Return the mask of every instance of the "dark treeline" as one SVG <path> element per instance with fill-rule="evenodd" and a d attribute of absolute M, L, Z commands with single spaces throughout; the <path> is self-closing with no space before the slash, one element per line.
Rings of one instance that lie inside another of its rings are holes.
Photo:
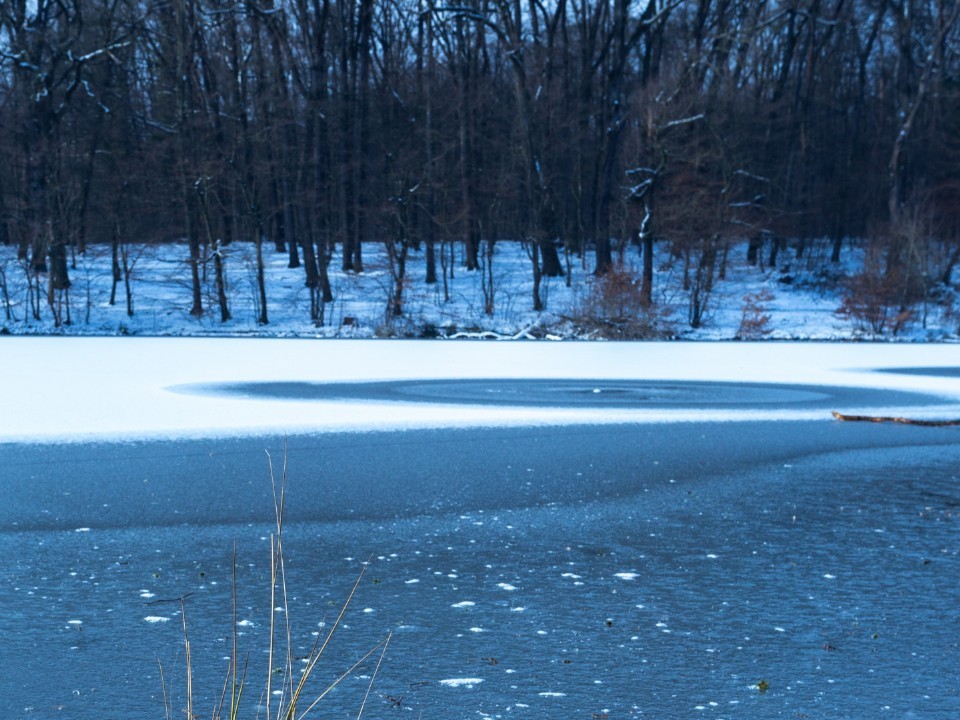
<path fill-rule="evenodd" d="M 644 259 L 641 287 L 646 304 L 651 302 L 653 241 L 670 241 L 691 269 L 691 283 L 712 272 L 726 241 L 748 237 L 751 261 L 777 250 L 784 239 L 831 238 L 838 258 L 844 237 L 873 237 L 886 270 L 910 265 L 919 222 L 951 251 L 945 281 L 960 251 L 960 3 L 954 0 L 460 0 L 0 0 L 0 242 L 16 244 L 28 272 L 45 273 L 50 300 L 70 287 L 70 257 L 92 243 L 112 243 L 118 283 L 127 263 L 126 242 L 182 242 L 187 244 L 195 315 L 205 312 L 200 275 L 213 272 L 222 319 L 230 317 L 219 246 L 239 240 L 256 243 L 260 265 L 261 322 L 268 322 L 261 253 L 284 251 L 312 290 L 314 313 L 332 299 L 326 272 L 336 246 L 343 271 L 363 271 L 363 242 L 386 242 L 397 289 L 394 310 L 400 314 L 408 248 L 425 247 L 425 281 L 436 282 L 450 242 L 459 243 L 468 269 L 484 271 L 495 239 L 523 240 L 530 250 L 536 308 L 541 276 L 558 276 L 589 247 L 597 275 L 612 269 L 626 244 L 639 243 Z"/>

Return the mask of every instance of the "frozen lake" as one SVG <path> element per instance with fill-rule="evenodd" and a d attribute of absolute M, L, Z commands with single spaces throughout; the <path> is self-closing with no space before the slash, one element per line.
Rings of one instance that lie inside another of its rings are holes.
<path fill-rule="evenodd" d="M 593 423 L 520 423 L 512 427 L 439 427 L 290 434 L 288 442 L 288 606 L 297 645 L 307 654 L 322 621 L 330 621 L 365 561 L 372 562 L 317 679 L 329 680 L 392 630 L 394 634 L 365 717 L 688 718 L 943 718 L 960 716 L 960 430 L 810 420 L 837 407 L 946 413 L 951 406 L 901 389 L 764 383 L 734 385 L 697 380 L 412 380 L 328 386 L 311 379 L 216 382 L 206 379 L 170 384 L 176 395 L 299 404 L 298 415 L 356 404 L 369 410 L 405 403 L 495 411 L 501 403 L 538 411 L 572 406 L 595 412 L 712 410 L 751 413 L 792 406 L 800 419 Z M 221 691 L 231 630 L 231 573 L 234 542 L 239 556 L 240 653 L 250 655 L 249 717 L 255 717 L 266 663 L 263 643 L 269 620 L 269 538 L 273 512 L 265 451 L 281 465 L 282 435 L 248 433 L 238 437 L 0 443 L 0 532 L 5 558 L 0 574 L 0 707 L 8 717 L 163 718 L 158 659 L 162 660 L 175 718 L 184 704 L 182 624 L 177 597 L 186 598 L 199 712 L 206 717 Z M 323 702 L 324 715 L 357 714 L 373 665 L 371 661 Z M 945 383 L 951 371 L 912 376 Z"/>

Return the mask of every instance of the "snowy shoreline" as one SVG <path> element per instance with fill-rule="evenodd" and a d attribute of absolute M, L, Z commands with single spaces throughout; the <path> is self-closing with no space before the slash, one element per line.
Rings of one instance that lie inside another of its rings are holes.
<path fill-rule="evenodd" d="M 813 246 L 803 258 L 784 259 L 777 268 L 748 264 L 746 242 L 731 243 L 727 270 L 697 302 L 702 316 L 696 328 L 690 322 L 692 291 L 685 284 L 683 264 L 664 246 L 658 250 L 651 308 L 639 305 L 641 257 L 631 248 L 609 286 L 592 274 L 589 262 L 571 262 L 569 279 L 543 277 L 540 293 L 545 309 L 533 312 L 530 261 L 521 242 L 498 242 L 490 268 L 472 273 L 459 266 L 443 281 L 429 286 L 423 281 L 423 251 L 411 251 L 403 286 L 401 316 L 390 311 L 397 285 L 384 246 L 373 242 L 366 250 L 365 272 L 341 272 L 334 257 L 329 268 L 333 302 L 322 305 L 318 319 L 311 319 L 311 294 L 299 269 L 290 269 L 284 253 L 267 253 L 265 271 L 269 324 L 258 324 L 261 303 L 255 287 L 255 261 L 251 244 L 235 243 L 218 251 L 224 264 L 230 320 L 221 321 L 211 272 L 202 287 L 202 316 L 191 316 L 191 291 L 183 245 L 138 246 L 130 277 L 132 316 L 128 312 L 122 281 L 114 290 L 110 247 L 93 245 L 76 258 L 70 293 L 57 298 L 60 325 L 47 299 L 45 276 L 28 280 L 12 246 L 0 246 L 0 335 L 22 336 L 324 338 L 451 338 L 604 340 L 721 340 L 957 342 L 958 338 L 953 291 L 941 288 L 924 303 L 908 308 L 907 319 L 894 321 L 900 309 L 874 308 L 887 318 L 885 331 L 873 332 L 867 321 L 844 312 L 848 281 L 863 270 L 863 248 L 855 245 L 845 250 L 843 264 L 835 264 Z"/>

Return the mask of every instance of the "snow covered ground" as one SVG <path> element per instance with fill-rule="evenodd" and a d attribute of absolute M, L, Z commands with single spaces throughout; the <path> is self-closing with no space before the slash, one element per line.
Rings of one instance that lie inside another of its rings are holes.
<path fill-rule="evenodd" d="M 530 263 L 525 246 L 515 242 L 497 243 L 491 270 L 494 280 L 493 313 L 485 314 L 481 272 L 466 272 L 459 256 L 446 263 L 453 271 L 446 284 L 425 285 L 423 252 L 410 251 L 402 317 L 392 317 L 386 310 L 393 286 L 386 253 L 382 244 L 365 244 L 365 272 L 342 273 L 337 255 L 328 266 L 335 301 L 324 308 L 322 326 L 310 320 L 310 300 L 302 269 L 289 269 L 287 256 L 265 245 L 268 325 L 258 325 L 253 246 L 239 242 L 223 249 L 231 321 L 220 322 L 210 262 L 204 270 L 204 316 L 192 318 L 187 251 L 185 245 L 130 246 L 133 316 L 127 314 L 123 283 L 118 284 L 114 305 L 109 304 L 112 282 L 110 247 L 94 246 L 75 258 L 70 295 L 70 324 L 58 327 L 42 293 L 37 321 L 23 268 L 13 246 L 0 246 L 0 329 L 15 334 L 306 337 L 406 337 L 492 334 L 510 337 L 527 330 L 538 337 L 591 338 L 611 334 L 608 327 L 583 320 L 609 314 L 611 304 L 635 302 L 636 290 L 625 289 L 626 297 L 605 298 L 591 272 L 593 259 L 570 258 L 570 286 L 561 278 L 544 278 L 541 294 L 546 310 L 533 313 Z M 747 265 L 745 242 L 730 247 L 724 279 L 717 279 L 706 301 L 702 325 L 694 330 L 689 323 L 690 293 L 682 288 L 683 262 L 662 247 L 655 266 L 655 314 L 648 319 L 656 336 L 693 340 L 728 340 L 737 337 L 743 320 L 766 318 L 761 335 L 767 339 L 840 340 L 872 338 L 855 320 L 836 314 L 842 303 L 843 279 L 856 271 L 862 261 L 862 247 L 846 247 L 840 266 L 829 263 L 829 244 L 809 243 L 801 259 L 785 248 L 776 268 Z M 903 341 L 950 340 L 957 338 L 957 322 L 948 303 L 914 308 L 914 318 L 892 338 Z M 627 248 L 622 263 L 630 277 L 639 277 L 640 258 L 635 248 Z"/>

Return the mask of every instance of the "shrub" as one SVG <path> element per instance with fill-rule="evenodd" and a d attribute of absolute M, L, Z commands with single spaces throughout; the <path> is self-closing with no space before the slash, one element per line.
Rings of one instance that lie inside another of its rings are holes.
<path fill-rule="evenodd" d="M 757 292 L 745 295 L 743 301 L 741 322 L 735 338 L 743 340 L 755 340 L 764 338 L 772 332 L 771 317 L 767 310 L 767 304 L 774 300 L 774 296 L 768 289 L 763 289 Z"/>
<path fill-rule="evenodd" d="M 668 319 L 668 313 L 654 305 L 645 306 L 642 296 L 641 282 L 634 272 L 621 267 L 614 267 L 593 281 L 582 307 L 573 319 L 579 334 L 619 339 L 662 339 L 674 335 Z"/>

